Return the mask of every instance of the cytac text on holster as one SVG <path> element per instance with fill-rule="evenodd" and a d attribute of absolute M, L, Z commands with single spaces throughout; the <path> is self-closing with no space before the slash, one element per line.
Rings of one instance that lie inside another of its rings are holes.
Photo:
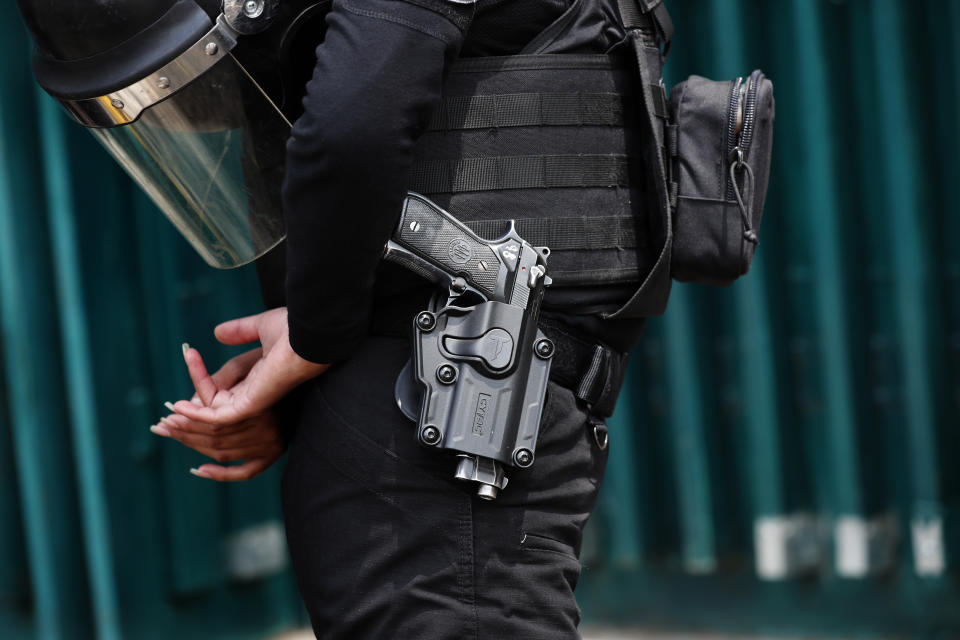
<path fill-rule="evenodd" d="M 532 466 L 554 345 L 537 327 L 544 288 L 552 282 L 546 273 L 547 247 L 533 247 L 518 235 L 513 224 L 496 240 L 482 239 L 440 207 L 420 195 L 411 193 L 405 200 L 398 227 L 386 247 L 384 256 L 443 286 L 444 292 L 435 296 L 428 309 L 415 316 L 412 373 L 421 388 L 417 436 L 422 444 L 458 454 L 455 478 L 478 483 L 478 496 L 492 501 L 507 484 L 503 465 L 525 468 Z"/>

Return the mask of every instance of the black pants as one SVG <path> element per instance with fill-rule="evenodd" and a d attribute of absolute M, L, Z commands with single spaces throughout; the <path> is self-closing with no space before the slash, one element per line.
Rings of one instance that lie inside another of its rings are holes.
<path fill-rule="evenodd" d="M 571 391 L 550 382 L 535 463 L 529 470 L 508 469 L 509 484 L 496 501 L 486 502 L 474 497 L 474 488 L 453 479 L 454 458 L 424 448 L 415 441 L 415 426 L 397 410 L 393 396 L 394 382 L 410 351 L 407 339 L 371 338 L 354 358 L 313 381 L 302 395 L 297 429 L 283 481 L 283 502 L 288 539 L 294 570 L 318 638 L 371 639 L 401 638 L 422 639 L 461 638 L 542 639 L 576 638 L 580 614 L 573 593 L 581 569 L 578 559 L 583 527 L 593 507 L 606 463 L 606 452 L 598 446 L 588 416 Z"/>

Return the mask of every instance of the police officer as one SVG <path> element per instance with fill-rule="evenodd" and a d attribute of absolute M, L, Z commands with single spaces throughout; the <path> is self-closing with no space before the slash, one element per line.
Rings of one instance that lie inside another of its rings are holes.
<path fill-rule="evenodd" d="M 280 119 L 247 83 L 255 73 L 235 73 L 244 55 L 224 56 L 232 31 L 211 45 L 211 22 L 220 9 L 191 2 L 108 2 L 122 11 L 104 11 L 101 3 L 19 1 L 39 45 L 38 78 L 128 166 L 211 265 L 234 266 L 271 250 L 284 230 L 287 242 L 262 261 L 262 283 L 271 311 L 221 324 L 215 335 L 227 344 L 261 343 L 209 376 L 197 350 L 184 349 L 197 397 L 180 403 L 153 431 L 179 440 L 218 461 L 191 471 L 213 480 L 243 480 L 258 474 L 291 448 L 283 482 L 283 506 L 294 571 L 318 638 L 575 638 L 580 613 L 574 598 L 582 530 L 594 505 L 607 459 L 607 434 L 601 418 L 610 413 L 622 376 L 624 355 L 640 334 L 642 320 L 600 320 L 599 310 L 621 304 L 630 287 L 570 288 L 548 305 L 543 319 L 558 347 L 533 468 L 515 472 L 498 500 L 486 503 L 451 477 L 448 460 L 417 444 L 412 425 L 395 406 L 393 385 L 410 352 L 410 321 L 427 303 L 432 286 L 379 261 L 409 186 L 416 145 L 439 103 L 446 75 L 455 59 L 518 53 L 546 29 L 578 21 L 581 36 L 567 51 L 606 54 L 624 38 L 608 5 L 569 0 L 335 0 L 327 13 L 325 34 L 286 148 L 282 196 L 283 230 L 270 215 L 278 151 L 262 130 Z M 244 155 L 234 162 L 234 176 L 197 174 L 215 158 L 229 157 L 232 143 L 209 133 L 242 130 Z M 234 14 L 233 30 L 272 12 L 290 11 L 283 1 L 224 4 Z M 179 89 L 171 61 L 187 55 L 202 73 Z M 214 224 L 212 191 L 233 203 Z M 162 42 L 177 51 L 137 50 L 137 42 Z M 94 38 L 76 25 L 104 25 Z M 179 180 L 175 189 L 156 186 L 173 175 Z M 93 85 L 77 88 L 78 72 Z M 282 104 L 287 116 L 298 107 Z M 149 162 L 165 163 L 151 172 Z"/>

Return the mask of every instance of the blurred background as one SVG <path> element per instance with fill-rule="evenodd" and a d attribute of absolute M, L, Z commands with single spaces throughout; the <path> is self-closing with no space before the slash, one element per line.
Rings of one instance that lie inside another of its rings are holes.
<path fill-rule="evenodd" d="M 724 80 L 761 67 L 775 83 L 777 104 L 773 170 L 757 260 L 750 274 L 727 290 L 677 284 L 667 314 L 650 322 L 646 339 L 634 350 L 627 383 L 611 425 L 611 461 L 598 510 L 589 526 L 579 596 L 587 624 L 708 633 L 860 637 L 960 638 L 960 212 L 954 192 L 960 182 L 960 0 L 782 0 L 675 0 L 669 4 L 678 30 L 666 71 L 668 86 L 693 73 Z M 218 321 L 261 308 L 253 270 L 218 272 L 207 268 L 87 132 L 71 123 L 32 81 L 29 43 L 19 19 L 0 20 L 0 638 L 260 638 L 305 624 L 283 543 L 276 469 L 243 486 L 221 486 L 189 476 L 200 457 L 147 431 L 163 412 L 162 403 L 190 393 L 179 346 L 186 340 L 216 362 L 230 355 L 212 341 L 211 328 Z"/>

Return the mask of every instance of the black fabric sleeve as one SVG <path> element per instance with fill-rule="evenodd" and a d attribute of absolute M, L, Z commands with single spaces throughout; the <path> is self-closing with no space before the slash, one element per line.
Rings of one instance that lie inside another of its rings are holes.
<path fill-rule="evenodd" d="M 437 0 L 336 0 L 328 17 L 325 41 L 318 49 L 318 61 L 304 101 L 305 113 L 294 124 L 288 147 L 283 197 L 287 232 L 287 269 L 286 288 L 291 346 L 300 356 L 315 362 L 332 363 L 349 358 L 366 334 L 370 319 L 375 271 L 399 213 L 406 188 L 414 144 L 439 102 L 444 69 L 457 55 L 473 8 Z"/>

